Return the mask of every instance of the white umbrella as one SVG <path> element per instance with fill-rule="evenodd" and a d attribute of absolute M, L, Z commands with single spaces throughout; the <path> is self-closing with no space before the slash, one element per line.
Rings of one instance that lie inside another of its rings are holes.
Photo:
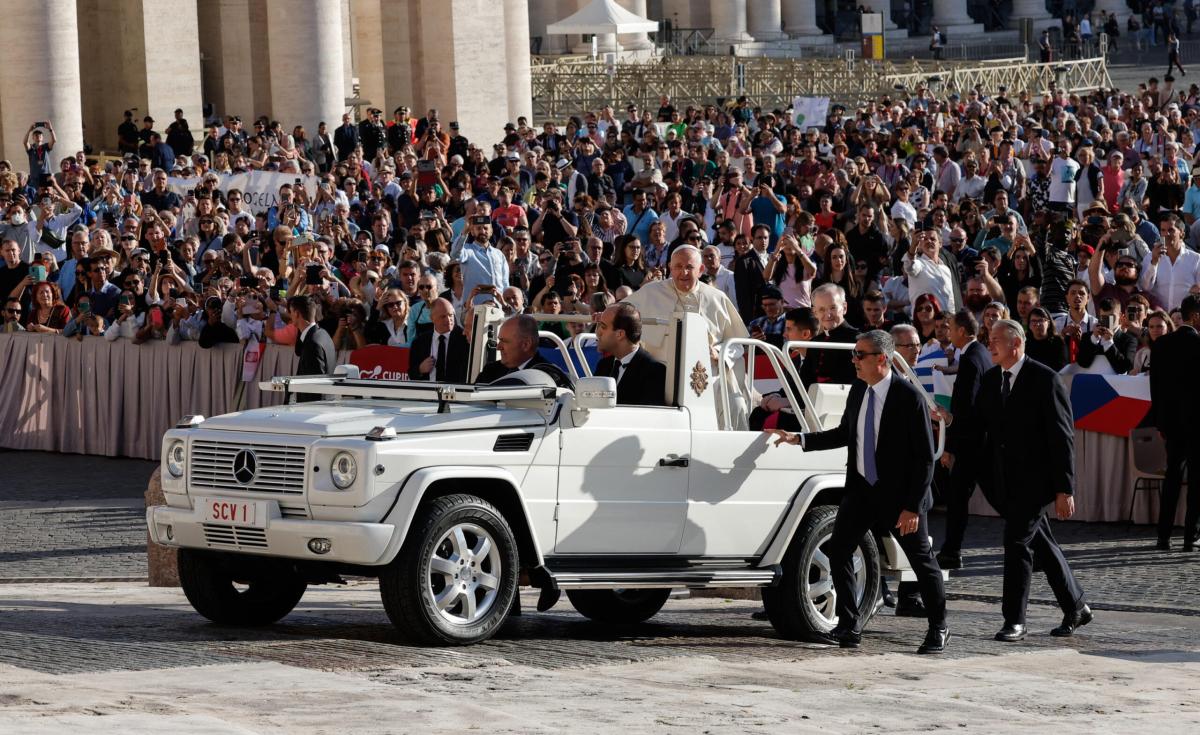
<path fill-rule="evenodd" d="M 659 28 L 658 22 L 641 17 L 616 4 L 613 0 L 593 0 L 592 3 L 570 16 L 547 26 L 546 34 L 565 35 L 606 34 L 620 34 L 646 32 L 656 32 Z"/>

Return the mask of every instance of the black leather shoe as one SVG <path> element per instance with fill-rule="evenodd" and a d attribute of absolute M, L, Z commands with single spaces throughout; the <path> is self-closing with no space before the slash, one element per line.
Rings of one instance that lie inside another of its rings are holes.
<path fill-rule="evenodd" d="M 1156 549 L 1165 551 L 1171 548 L 1169 540 L 1160 539 L 1156 544 Z"/>
<path fill-rule="evenodd" d="M 898 617 L 910 617 L 923 618 L 927 617 L 927 611 L 923 603 L 920 599 L 912 600 L 900 599 L 897 604 L 894 615 Z"/>
<path fill-rule="evenodd" d="M 1016 642 L 1022 640 L 1026 637 L 1027 630 L 1025 624 L 1006 624 L 994 637 L 995 640 L 1002 642 Z"/>
<path fill-rule="evenodd" d="M 923 643 L 919 648 L 917 654 L 938 654 L 943 653 L 947 644 L 951 637 L 948 628 L 930 628 Z"/>
<path fill-rule="evenodd" d="M 561 590 L 549 587 L 542 587 L 536 607 L 538 612 L 544 612 L 549 610 L 555 606 L 561 597 Z"/>
<path fill-rule="evenodd" d="M 1095 618 L 1089 606 L 1083 605 L 1080 609 L 1064 616 L 1062 624 L 1058 627 L 1051 630 L 1050 635 L 1057 637 L 1071 637 L 1077 629 L 1091 622 Z"/>
<path fill-rule="evenodd" d="M 751 618 L 758 621 L 769 621 L 769 617 L 765 609 L 752 613 Z"/>
<path fill-rule="evenodd" d="M 838 631 L 836 629 L 832 632 L 838 638 L 840 647 L 846 649 L 856 649 L 860 648 L 862 636 L 861 633 L 850 630 Z"/>
<path fill-rule="evenodd" d="M 882 594 L 882 599 L 884 607 L 893 608 L 896 606 L 896 597 L 892 591 L 885 589 Z"/>
<path fill-rule="evenodd" d="M 840 638 L 841 632 L 836 630 L 828 632 L 814 632 L 807 635 L 806 640 L 813 643 L 830 646 L 841 646 L 841 640 Z"/>
<path fill-rule="evenodd" d="M 936 560 L 940 568 L 944 570 L 957 570 L 962 568 L 963 564 L 961 554 L 953 552 L 947 552 L 943 551 L 936 554 Z"/>

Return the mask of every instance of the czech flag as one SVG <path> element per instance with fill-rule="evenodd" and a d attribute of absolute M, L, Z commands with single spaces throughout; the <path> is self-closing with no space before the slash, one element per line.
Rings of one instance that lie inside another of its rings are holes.
<path fill-rule="evenodd" d="M 1070 397 L 1075 427 L 1078 429 L 1125 437 L 1145 419 L 1151 407 L 1149 379 L 1148 375 L 1129 376 L 1125 375 L 1099 375 L 1079 372 L 1073 375 L 1070 388 Z"/>

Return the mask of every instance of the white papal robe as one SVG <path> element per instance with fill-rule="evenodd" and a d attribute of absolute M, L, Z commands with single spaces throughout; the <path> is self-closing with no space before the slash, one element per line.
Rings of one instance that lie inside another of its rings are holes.
<path fill-rule="evenodd" d="M 748 338 L 748 331 L 735 305 L 724 292 L 698 281 L 693 291 L 680 291 L 671 278 L 646 284 L 626 298 L 626 302 L 635 306 L 643 317 L 669 319 L 675 312 L 688 312 L 702 314 L 709 327 L 708 333 L 710 346 L 734 338 Z M 743 382 L 742 349 L 738 348 L 730 354 L 727 364 L 729 379 L 724 387 L 730 389 L 731 409 L 734 428 L 745 429 L 748 424 L 748 412 L 744 391 L 737 387 Z M 667 344 L 669 333 L 668 328 L 644 326 L 642 343 L 655 356 L 665 361 L 672 352 Z M 721 402 L 717 401 L 719 414 Z"/>

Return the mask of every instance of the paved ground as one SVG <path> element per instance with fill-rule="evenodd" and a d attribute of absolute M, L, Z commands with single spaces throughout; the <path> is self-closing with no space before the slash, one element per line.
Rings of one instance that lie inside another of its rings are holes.
<path fill-rule="evenodd" d="M 510 620 L 497 639 L 473 648 L 432 651 L 401 646 L 383 611 L 373 581 L 355 581 L 345 588 L 312 588 L 296 611 L 276 627 L 254 630 L 213 627 L 194 613 L 178 590 L 144 587 L 145 539 L 141 494 L 153 464 L 82 457 L 0 453 L 0 476 L 37 479 L 0 485 L 0 521 L 7 530 L 0 563 L 0 732 L 38 733 L 83 727 L 90 732 L 283 732 L 412 732 L 447 726 L 507 732 L 574 730 L 741 732 L 787 724 L 797 731 L 925 730 L 950 726 L 1002 733 L 1054 728 L 1127 730 L 1157 726 L 1180 732 L 1200 725 L 1192 683 L 1200 669 L 1200 555 L 1154 552 L 1152 529 L 1111 524 L 1053 524 L 1099 616 L 1072 641 L 1046 635 L 1060 617 L 1042 580 L 1034 582 L 1030 640 L 1015 647 L 994 643 L 1000 587 L 999 525 L 994 519 L 972 518 L 965 568 L 948 585 L 954 639 L 948 656 L 936 662 L 912 655 L 925 622 L 880 614 L 869 627 L 864 652 L 855 654 L 779 640 L 769 625 L 748 619 L 757 603 L 706 598 L 674 600 L 648 626 L 616 630 L 592 624 L 576 614 L 565 600 L 551 611 Z M 127 579 L 84 584 L 54 580 Z"/>

